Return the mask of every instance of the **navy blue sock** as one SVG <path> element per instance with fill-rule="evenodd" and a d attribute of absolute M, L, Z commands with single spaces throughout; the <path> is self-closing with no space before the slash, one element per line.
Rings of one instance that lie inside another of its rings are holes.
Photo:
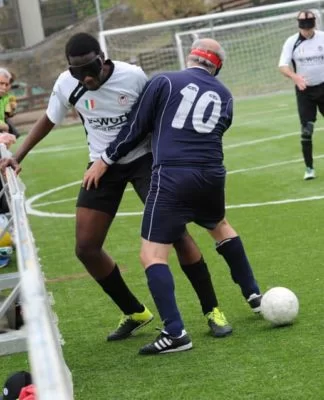
<path fill-rule="evenodd" d="M 174 290 L 174 279 L 167 264 L 152 264 L 145 270 L 147 277 L 148 285 L 162 321 L 164 325 L 164 329 L 172 336 L 180 336 L 184 327 L 184 325 L 177 307 Z"/>
<path fill-rule="evenodd" d="M 254 277 L 253 272 L 247 257 L 244 249 L 243 244 L 239 236 L 220 242 L 216 247 L 217 252 L 223 256 L 230 269 L 231 274 L 233 281 L 239 285 L 241 289 L 243 296 L 247 299 L 253 293 L 259 294 L 260 290 L 256 281 Z"/>

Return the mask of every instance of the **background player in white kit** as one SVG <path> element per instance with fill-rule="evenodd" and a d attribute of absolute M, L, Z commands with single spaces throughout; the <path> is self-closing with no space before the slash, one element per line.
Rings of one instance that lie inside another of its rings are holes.
<path fill-rule="evenodd" d="M 128 113 L 140 94 L 148 78 L 140 67 L 117 61 L 105 60 L 97 39 L 86 33 L 80 33 L 71 37 L 66 46 L 66 56 L 70 67 L 60 75 L 55 83 L 46 113 L 40 118 L 12 159 L 1 160 L 1 169 L 11 165 L 18 174 L 21 168 L 19 164 L 34 146 L 46 136 L 56 124 L 61 123 L 71 105 L 78 111 L 86 132 L 90 159 L 89 167 L 100 158 L 101 154 L 116 137 L 119 131 L 126 121 Z M 102 177 L 98 186 L 89 188 L 81 187 L 77 201 L 76 220 L 76 255 L 91 275 L 122 311 L 124 315 L 117 329 L 108 336 L 107 340 L 118 340 L 127 338 L 136 330 L 152 320 L 153 315 L 131 292 L 124 281 L 116 263 L 102 248 L 105 239 L 118 208 L 127 184 L 131 183 L 144 204 L 150 185 L 152 160 L 148 138 L 117 163 Z M 177 252 L 180 264 L 199 297 L 202 309 L 214 337 L 225 336 L 233 332 L 224 315 L 218 308 L 218 303 L 207 266 L 198 248 L 187 232 L 174 246 Z M 127 247 L 127 231 L 124 239 Z M 255 308 L 254 303 L 250 303 L 251 309 Z"/>
<path fill-rule="evenodd" d="M 301 126 L 301 143 L 303 156 L 306 167 L 304 177 L 305 181 L 316 177 L 313 162 L 313 144 L 312 139 L 317 112 L 317 107 L 322 115 L 324 115 L 324 32 L 315 29 L 316 21 L 315 15 L 312 11 L 306 10 L 301 10 L 297 17 L 299 32 L 289 37 L 284 44 L 282 50 L 279 63 L 279 68 L 281 73 L 292 80 L 295 84 L 298 110 Z"/>

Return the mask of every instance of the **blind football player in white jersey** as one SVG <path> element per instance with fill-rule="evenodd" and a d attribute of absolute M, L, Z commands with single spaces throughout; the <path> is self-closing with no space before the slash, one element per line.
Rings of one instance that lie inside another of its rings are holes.
<path fill-rule="evenodd" d="M 132 106 L 136 101 L 147 81 L 147 77 L 140 67 L 123 62 L 106 60 L 97 40 L 87 33 L 78 33 L 70 38 L 66 45 L 66 56 L 69 66 L 67 70 L 61 73 L 54 85 L 47 109 L 43 116 L 38 120 L 12 158 L 1 160 L 1 169 L 11 166 L 18 174 L 21 169 L 20 164 L 26 156 L 54 127 L 62 122 L 70 107 L 73 106 L 79 114 L 86 133 L 86 139 L 88 143 L 90 161 L 88 168 L 96 161 L 115 138 L 121 128 L 125 123 Z M 150 186 L 152 162 L 149 139 L 145 139 L 126 156 L 120 159 L 100 180 L 99 184 L 89 188 L 81 186 L 76 207 L 76 255 L 104 291 L 122 311 L 123 317 L 116 330 L 108 335 L 107 340 L 118 340 L 127 338 L 135 331 L 150 322 L 154 316 L 132 293 L 123 280 L 116 262 L 102 247 L 118 208 L 127 184 L 131 183 L 144 204 Z M 181 267 L 190 281 L 199 298 L 203 313 L 214 337 L 221 337 L 230 334 L 232 330 L 225 317 L 218 307 L 218 303 L 207 266 L 199 250 L 189 234 L 185 233 L 181 239 L 174 244 Z M 126 236 L 125 246 L 129 241 Z"/>
<path fill-rule="evenodd" d="M 323 116 L 324 114 L 324 32 L 316 30 L 316 20 L 315 15 L 312 11 L 304 10 L 299 12 L 297 17 L 299 32 L 289 37 L 284 43 L 281 54 L 279 64 L 279 69 L 282 74 L 292 80 L 295 84 L 298 112 L 301 125 L 301 143 L 303 156 L 306 167 L 304 177 L 305 181 L 316 178 L 313 162 L 313 144 L 312 139 L 317 112 L 317 108 Z"/>

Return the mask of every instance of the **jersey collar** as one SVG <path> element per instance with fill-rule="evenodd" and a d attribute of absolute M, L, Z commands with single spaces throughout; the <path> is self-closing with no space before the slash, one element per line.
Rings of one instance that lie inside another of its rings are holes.
<path fill-rule="evenodd" d="M 108 60 L 105 60 L 104 65 L 108 65 L 109 67 L 109 71 L 107 75 L 101 84 L 101 86 L 106 82 L 107 82 L 113 73 L 115 66 L 115 65 L 110 59 L 106 59 Z"/>

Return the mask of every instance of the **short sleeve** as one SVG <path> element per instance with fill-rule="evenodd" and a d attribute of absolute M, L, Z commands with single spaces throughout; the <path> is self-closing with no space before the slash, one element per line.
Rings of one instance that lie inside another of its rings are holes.
<path fill-rule="evenodd" d="M 141 93 L 144 87 L 148 80 L 147 76 L 146 75 L 142 69 L 143 68 L 137 67 L 137 77 L 136 82 L 138 86 L 138 93 Z"/>
<path fill-rule="evenodd" d="M 279 67 L 284 66 L 288 66 L 291 64 L 293 55 L 293 45 L 294 41 L 290 39 L 292 39 L 293 38 L 288 38 L 284 44 L 282 50 L 279 61 Z"/>
<path fill-rule="evenodd" d="M 61 75 L 55 83 L 49 100 L 47 109 L 46 113 L 51 122 L 55 124 L 60 124 L 65 117 L 70 106 L 68 100 L 64 95 L 61 88 L 62 86 L 62 80 Z"/>

